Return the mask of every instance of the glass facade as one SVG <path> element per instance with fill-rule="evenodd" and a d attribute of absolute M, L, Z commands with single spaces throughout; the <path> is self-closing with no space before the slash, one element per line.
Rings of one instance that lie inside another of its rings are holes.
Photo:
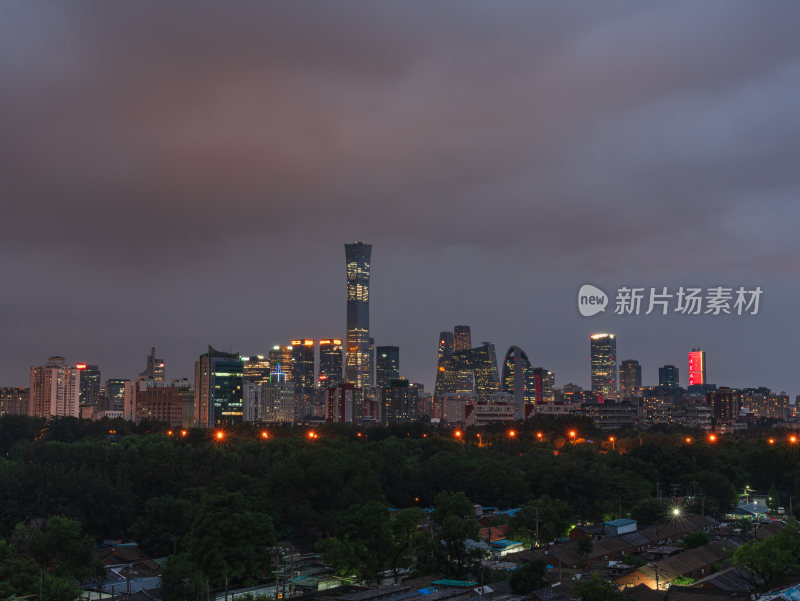
<path fill-rule="evenodd" d="M 591 391 L 596 394 L 602 394 L 605 400 L 617 400 L 617 373 L 616 338 L 614 334 L 601 333 L 590 336 Z"/>
<path fill-rule="evenodd" d="M 345 245 L 346 261 L 346 287 L 347 309 L 346 332 L 345 380 L 360 388 L 371 384 L 371 373 L 369 323 L 369 282 L 372 246 L 361 242 Z"/>

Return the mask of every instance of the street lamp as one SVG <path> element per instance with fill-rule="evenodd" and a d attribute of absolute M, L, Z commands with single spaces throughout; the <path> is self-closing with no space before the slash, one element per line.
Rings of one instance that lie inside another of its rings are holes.
<path fill-rule="evenodd" d="M 610 436 L 609 439 L 612 445 L 612 451 L 616 450 L 615 449 L 615 438 L 614 436 Z"/>
<path fill-rule="evenodd" d="M 577 434 L 576 431 L 572 430 L 568 433 L 572 442 L 574 442 Z"/>
<path fill-rule="evenodd" d="M 513 439 L 514 438 L 516 437 L 516 431 L 512 429 L 508 431 L 508 437 Z"/>

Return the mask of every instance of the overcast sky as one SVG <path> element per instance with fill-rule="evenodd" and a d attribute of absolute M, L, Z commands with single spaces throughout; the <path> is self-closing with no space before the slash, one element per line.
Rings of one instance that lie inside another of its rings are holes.
<path fill-rule="evenodd" d="M 104 377 L 134 377 L 154 344 L 166 360 L 168 377 L 193 376 L 193 361 L 208 345 L 252 355 L 295 337 L 343 337 L 345 325 L 344 242 L 372 242 L 371 331 L 377 343 L 401 346 L 401 374 L 432 387 L 439 331 L 470 323 L 474 342 L 493 341 L 500 359 L 510 344 L 520 345 L 535 364 L 554 370 L 557 384 L 589 382 L 589 333 L 606 330 L 618 334 L 618 359 L 640 359 L 645 383 L 656 383 L 658 365 L 676 364 L 686 385 L 688 349 L 698 345 L 707 351 L 709 380 L 719 385 L 760 386 L 799 394 L 800 224 L 800 3 L 736 1 L 609 2 L 371 2 L 51 2 L 20 0 L 0 3 L 0 172 L 3 230 L 0 239 L 2 338 L 0 385 L 27 385 L 29 368 L 53 354 L 100 365 Z M 578 314 L 575 294 L 582 283 L 591 281 L 612 294 L 618 286 L 761 286 L 764 291 L 757 316 L 618 316 L 612 311 L 587 319 Z"/>

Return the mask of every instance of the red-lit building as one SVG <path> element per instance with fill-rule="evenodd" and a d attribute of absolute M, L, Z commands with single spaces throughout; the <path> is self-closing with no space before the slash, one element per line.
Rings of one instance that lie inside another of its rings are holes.
<path fill-rule="evenodd" d="M 706 375 L 706 353 L 695 347 L 688 355 L 689 373 L 689 386 L 705 384 L 707 382 Z"/>

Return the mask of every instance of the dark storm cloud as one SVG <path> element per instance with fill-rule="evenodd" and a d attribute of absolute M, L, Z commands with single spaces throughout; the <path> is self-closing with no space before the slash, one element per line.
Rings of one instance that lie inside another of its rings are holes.
<path fill-rule="evenodd" d="M 501 345 L 558 337 L 560 327 L 545 324 L 523 331 L 518 327 L 554 287 L 571 303 L 571 288 L 587 278 L 647 277 L 749 280 L 796 276 L 800 135 L 800 45 L 796 34 L 800 5 L 792 2 L 627 3 L 424 2 L 170 2 L 101 3 L 17 2 L 0 6 L 0 175 L 2 179 L 4 273 L 24 291 L 0 302 L 9 319 L 7 336 L 42 356 L 51 353 L 45 341 L 25 338 L 43 313 L 71 325 L 57 341 L 88 353 L 129 356 L 107 344 L 110 334 L 145 348 L 156 333 L 171 341 L 185 363 L 211 338 L 222 336 L 233 346 L 272 344 L 306 327 L 309 336 L 341 335 L 341 243 L 354 238 L 374 241 L 376 257 L 407 289 L 376 293 L 374 329 L 390 339 L 405 322 L 396 316 L 414 306 L 417 325 L 403 340 L 411 378 L 430 380 L 427 352 L 438 331 L 456 321 L 450 299 L 461 298 L 461 312 Z M 250 337 L 246 316 L 265 308 L 284 317 L 285 326 L 259 324 L 261 338 Z M 544 344 L 536 353 L 576 373 L 568 379 L 585 379 L 583 359 L 570 362 Z M 491 315 L 504 289 L 518 292 L 518 313 Z M 216 323 L 221 302 L 245 303 L 239 321 Z M 552 323 L 569 322 L 581 346 L 588 323 L 576 322 L 570 305 Z M 307 323 L 298 311 L 298 298 L 312 298 L 325 308 Z M 288 300 L 270 287 L 269 265 L 279 266 L 284 289 L 296 291 Z M 202 284 L 211 273 L 224 285 Z M 37 360 L 29 354 L 14 373 Z"/>

